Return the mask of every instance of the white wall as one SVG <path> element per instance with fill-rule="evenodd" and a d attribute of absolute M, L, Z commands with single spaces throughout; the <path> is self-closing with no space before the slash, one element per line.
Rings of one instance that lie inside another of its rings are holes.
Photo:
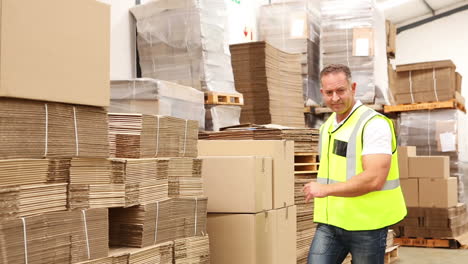
<path fill-rule="evenodd" d="M 460 12 L 444 18 L 439 19 L 412 29 L 404 31 L 397 35 L 396 44 L 396 64 L 403 64 L 427 61 L 451 59 L 457 67 L 457 71 L 463 76 L 462 85 L 462 95 L 468 100 L 468 31 L 467 27 L 468 23 L 468 10 Z M 460 122 L 460 135 L 464 135 L 459 139 L 461 159 L 468 162 L 468 131 L 468 122 Z"/>

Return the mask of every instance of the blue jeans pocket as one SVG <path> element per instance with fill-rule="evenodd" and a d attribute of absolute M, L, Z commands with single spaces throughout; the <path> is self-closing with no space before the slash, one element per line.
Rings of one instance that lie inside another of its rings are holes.
<path fill-rule="evenodd" d="M 309 254 L 318 255 L 323 255 L 327 253 L 334 242 L 335 236 L 334 231 L 329 227 L 325 225 L 320 224 L 317 228 L 313 241 L 311 245 Z"/>

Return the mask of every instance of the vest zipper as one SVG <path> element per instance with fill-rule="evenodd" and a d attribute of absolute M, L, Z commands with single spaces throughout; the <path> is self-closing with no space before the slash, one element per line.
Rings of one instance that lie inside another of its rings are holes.
<path fill-rule="evenodd" d="M 327 185 L 329 184 L 330 172 L 329 166 L 330 162 L 330 158 L 329 160 L 330 154 L 329 156 L 330 150 L 330 146 L 334 145 L 332 144 L 330 144 L 331 137 L 331 133 L 329 131 L 328 133 L 329 137 L 328 142 L 328 148 L 329 148 L 327 152 L 327 162 L 328 166 L 327 173 Z M 327 196 L 326 199 L 327 199 L 326 216 L 326 223 L 329 224 L 328 214 L 329 208 L 329 196 Z"/>

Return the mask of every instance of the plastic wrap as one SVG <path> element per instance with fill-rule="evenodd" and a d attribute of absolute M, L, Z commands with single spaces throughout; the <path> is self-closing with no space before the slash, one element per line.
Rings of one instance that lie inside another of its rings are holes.
<path fill-rule="evenodd" d="M 111 104 L 109 108 L 109 112 L 118 113 L 136 113 L 152 115 L 160 115 L 171 116 L 183 119 L 194 120 L 198 121 L 201 129 L 204 129 L 205 125 L 204 93 L 193 88 L 165 81 L 146 78 L 139 79 L 111 81 Z"/>
<path fill-rule="evenodd" d="M 217 106 L 207 106 L 206 113 L 206 130 L 213 131 L 219 131 L 223 127 L 237 125 L 239 125 L 239 120 L 241 112 L 241 106 L 235 106 L 219 105 Z"/>
<path fill-rule="evenodd" d="M 160 0 L 137 6 L 130 10 L 136 19 L 138 32 L 137 41 L 142 76 L 175 82 L 204 91 L 235 92 L 231 62 L 226 33 L 227 13 L 224 1 L 214 0 Z"/>
<path fill-rule="evenodd" d="M 465 195 L 464 192 L 464 175 L 459 146 L 461 143 L 462 134 L 459 128 L 460 124 L 468 122 L 466 115 L 461 111 L 454 109 L 446 109 L 442 110 L 433 110 L 409 112 L 402 112 L 399 121 L 399 145 L 406 146 L 417 146 L 417 155 L 422 155 L 437 156 L 442 155 L 450 157 L 450 176 L 458 178 L 458 192 L 459 202 L 464 202 Z"/>
<path fill-rule="evenodd" d="M 276 48 L 289 53 L 298 53 L 303 54 L 302 62 L 303 92 L 304 101 L 306 105 L 315 105 L 321 103 L 320 89 L 318 77 L 320 69 L 320 50 L 319 46 L 320 38 L 320 13 L 311 0 L 295 0 L 293 1 L 279 0 L 271 4 L 262 6 L 260 10 L 260 16 L 259 27 L 260 39 L 266 42 Z"/>
<path fill-rule="evenodd" d="M 357 83 L 356 98 L 360 100 L 364 103 L 376 103 L 383 104 L 388 102 L 388 84 L 386 50 L 386 37 L 385 20 L 381 11 L 377 9 L 374 0 L 358 0 L 354 1 L 338 0 L 325 0 L 321 2 L 322 21 L 321 26 L 321 43 L 322 62 L 324 66 L 337 63 L 344 64 L 350 67 L 353 81 Z M 376 93 L 376 89 L 381 90 Z"/>

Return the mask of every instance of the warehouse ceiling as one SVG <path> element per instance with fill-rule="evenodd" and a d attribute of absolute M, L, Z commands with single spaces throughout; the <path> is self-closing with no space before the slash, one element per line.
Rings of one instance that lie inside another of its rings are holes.
<path fill-rule="evenodd" d="M 388 19 L 398 27 L 402 27 L 414 24 L 428 19 L 435 16 L 440 16 L 445 13 L 458 10 L 468 6 L 468 0 L 377 0 L 378 5 L 383 9 L 386 17 Z"/>

